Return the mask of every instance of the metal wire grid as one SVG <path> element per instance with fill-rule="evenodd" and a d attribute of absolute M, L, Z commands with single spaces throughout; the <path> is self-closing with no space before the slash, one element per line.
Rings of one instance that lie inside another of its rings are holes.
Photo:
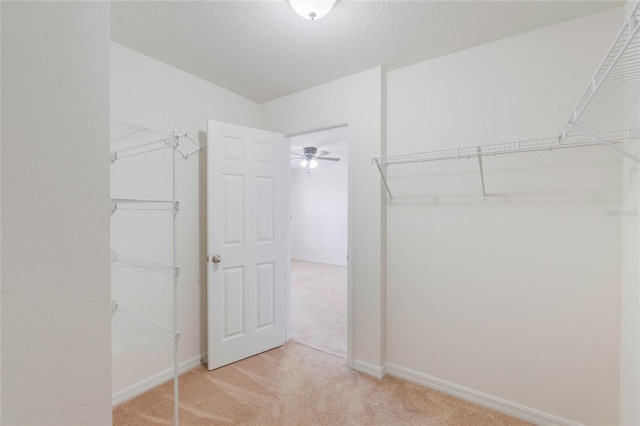
<path fill-rule="evenodd" d="M 175 130 L 170 134 L 113 120 L 111 124 L 111 162 L 113 163 L 119 159 L 144 154 L 172 147 L 173 153 L 179 153 L 185 160 L 207 146 L 201 145 L 188 133 Z M 143 344 L 147 344 L 159 339 L 163 335 L 173 337 L 174 367 L 174 424 L 179 426 L 178 348 L 181 332 L 172 330 L 161 324 L 121 306 L 118 308 L 117 302 L 113 301 L 114 318 L 112 348 L 113 353 L 119 353 Z M 176 264 L 177 242 L 176 219 L 180 204 L 175 200 L 176 188 L 175 172 L 176 168 L 176 156 L 172 154 L 172 201 L 111 198 L 111 214 L 118 210 L 173 210 L 173 264 Z M 173 325 L 176 330 L 178 321 L 177 308 L 177 282 L 179 275 L 179 268 L 173 267 L 170 272 L 173 276 Z M 133 269 L 140 269 L 140 259 L 129 258 L 125 260 L 137 265 Z M 189 142 L 186 147 L 179 144 L 186 138 Z M 150 266 L 149 261 L 143 261 L 146 267 Z M 124 260 L 121 256 L 120 261 Z"/>
<path fill-rule="evenodd" d="M 588 132 L 598 132 L 618 128 L 635 128 L 640 126 L 640 35 L 640 1 L 635 6 L 613 43 L 561 132 L 560 139 L 564 140 L 569 134 Z"/>
<path fill-rule="evenodd" d="M 395 197 L 412 197 L 436 194 L 444 187 L 441 183 L 446 182 L 446 187 L 450 191 L 454 188 L 466 189 L 471 192 L 477 193 L 479 183 L 477 179 L 479 168 L 477 157 L 460 157 L 460 158 L 444 160 L 436 159 L 427 161 L 392 163 L 386 166 L 386 178 L 389 188 L 389 194 Z"/>
<path fill-rule="evenodd" d="M 111 161 L 114 162 L 119 159 L 130 157 L 168 148 L 173 148 L 177 143 L 177 139 L 174 135 L 159 131 L 115 120 L 111 120 Z"/>
<path fill-rule="evenodd" d="M 594 136 L 589 134 L 571 135 L 561 144 L 557 138 L 547 138 L 514 142 L 431 151 L 378 157 L 373 159 L 373 164 L 392 164 L 440 161 L 475 158 L 476 163 L 478 155 L 484 157 L 505 154 L 516 154 L 539 151 L 547 152 L 572 148 L 582 148 L 602 145 L 608 143 L 618 143 L 622 141 L 631 139 L 634 135 L 633 131 L 627 129 L 604 132 L 597 134 L 598 140 L 594 140 Z"/>
<path fill-rule="evenodd" d="M 146 273 L 155 271 L 171 275 L 177 273 L 177 269 L 170 265 L 154 262 L 125 255 L 114 250 L 111 253 L 111 261 L 112 275 L 128 275 Z"/>
<path fill-rule="evenodd" d="M 175 151 L 181 155 L 185 160 L 202 150 L 206 150 L 206 144 L 201 144 L 192 137 L 190 133 L 186 132 L 181 132 L 179 133 L 174 131 L 174 133 L 177 137 L 175 141 Z M 185 139 L 189 142 L 186 147 L 182 142 Z"/>
<path fill-rule="evenodd" d="M 373 159 L 371 163 L 377 165 L 390 198 L 393 198 L 391 188 L 396 195 L 416 195 L 432 193 L 429 183 L 446 177 L 459 179 L 480 174 L 482 181 L 482 193 L 485 194 L 484 171 L 565 164 L 592 163 L 612 160 L 609 155 L 611 148 L 636 161 L 640 161 L 637 155 L 624 150 L 622 141 L 638 140 L 637 130 L 640 125 L 640 18 L 640 1 L 638 1 L 624 24 L 558 138 L 553 138 L 425 152 L 379 157 Z M 635 130 L 613 130 L 631 127 Z M 637 144 L 631 151 L 638 152 Z"/>
<path fill-rule="evenodd" d="M 174 148 L 185 160 L 207 146 L 199 144 L 188 132 L 174 130 L 172 134 L 115 120 L 111 120 L 111 161 L 112 163 L 118 160 L 168 148 Z M 186 139 L 189 142 L 186 146 L 180 142 Z"/>
<path fill-rule="evenodd" d="M 142 345 L 148 345 L 162 340 L 166 338 L 175 338 L 176 333 L 170 328 L 137 312 L 133 311 L 114 300 L 112 302 L 112 354 L 116 355 L 133 349 Z"/>
<path fill-rule="evenodd" d="M 179 203 L 177 202 L 160 200 L 144 200 L 134 199 L 112 198 L 111 201 L 111 207 L 112 213 L 118 210 L 178 210 Z"/>
<path fill-rule="evenodd" d="M 384 174 L 388 192 L 391 198 L 411 198 L 444 194 L 467 194 L 477 196 L 480 190 L 485 195 L 485 178 L 489 179 L 489 186 L 486 191 L 491 195 L 497 172 L 512 170 L 550 170 L 554 167 L 603 164 L 621 161 L 621 156 L 607 145 L 612 144 L 618 148 L 625 144 L 627 149 L 634 146 L 637 153 L 638 139 L 634 139 L 635 133 L 628 130 L 607 132 L 597 135 L 601 140 L 595 141 L 592 135 L 571 136 L 561 145 L 557 138 L 550 138 L 481 146 L 391 156 L 374 158 L 373 163 L 379 165 Z"/>

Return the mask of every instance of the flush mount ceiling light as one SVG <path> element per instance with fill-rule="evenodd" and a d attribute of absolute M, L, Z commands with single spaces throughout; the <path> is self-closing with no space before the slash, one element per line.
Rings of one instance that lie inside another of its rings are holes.
<path fill-rule="evenodd" d="M 289 0 L 290 4 L 296 13 L 302 17 L 309 20 L 317 20 L 329 13 L 336 1 L 337 0 L 317 0 L 313 1 L 305 0 Z"/>

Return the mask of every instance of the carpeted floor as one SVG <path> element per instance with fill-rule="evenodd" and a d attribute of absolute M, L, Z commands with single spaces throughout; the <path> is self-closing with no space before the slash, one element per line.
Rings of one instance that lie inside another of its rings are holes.
<path fill-rule="evenodd" d="M 347 333 L 347 267 L 293 260 L 291 264 L 291 337 L 310 346 L 346 357 Z"/>
<path fill-rule="evenodd" d="M 180 425 L 214 425 L 233 424 L 256 425 L 473 425 L 523 425 L 527 423 L 496 412 L 402 380 L 388 377 L 380 381 L 345 368 L 343 358 L 322 352 L 296 342 L 290 342 L 286 345 L 210 372 L 201 366 L 182 375 L 180 385 Z M 169 382 L 113 409 L 113 425 L 172 425 L 173 383 Z"/>

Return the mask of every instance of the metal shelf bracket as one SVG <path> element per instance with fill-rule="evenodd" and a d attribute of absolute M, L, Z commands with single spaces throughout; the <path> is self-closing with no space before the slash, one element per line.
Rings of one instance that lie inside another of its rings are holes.
<path fill-rule="evenodd" d="M 486 201 L 487 197 L 485 189 L 484 171 L 483 167 L 482 158 L 481 146 L 477 146 L 478 159 L 480 176 L 481 181 L 482 197 L 482 201 Z"/>
<path fill-rule="evenodd" d="M 594 141 L 601 143 L 606 146 L 616 151 L 638 163 L 640 163 L 640 158 L 633 154 L 628 152 L 623 148 L 614 144 L 609 141 L 604 139 L 600 136 L 579 125 L 579 124 L 574 123 L 574 127 L 587 134 L 591 136 Z"/>
<path fill-rule="evenodd" d="M 393 199 L 393 197 L 390 190 L 384 174 L 381 167 L 380 163 L 377 158 L 374 158 L 373 161 L 375 165 L 376 165 L 379 172 L 384 185 L 389 198 L 390 203 Z"/>
<path fill-rule="evenodd" d="M 179 131 L 174 128 L 175 147 L 175 151 L 179 153 L 185 160 L 202 150 L 206 150 L 206 145 L 198 143 L 191 135 L 189 132 Z M 180 149 L 181 141 L 183 139 L 185 139 L 195 146 L 192 151 L 186 152 Z"/>

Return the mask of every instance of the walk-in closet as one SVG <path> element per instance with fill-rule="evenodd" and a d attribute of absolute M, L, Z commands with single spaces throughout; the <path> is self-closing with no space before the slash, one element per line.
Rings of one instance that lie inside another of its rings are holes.
<path fill-rule="evenodd" d="M 234 1 L 0 2 L 1 40 L 0 251 L 0 421 L 3 425 L 172 424 L 461 424 L 640 425 L 640 1 L 582 1 L 352 1 Z M 342 144 L 311 142 L 313 135 L 340 132 Z M 294 295 L 305 294 L 323 303 L 295 305 Z M 328 331 L 339 331 L 339 345 L 327 342 Z M 339 268 L 321 268 L 311 262 L 340 264 Z M 327 244 L 339 230 L 340 244 Z M 302 317 L 305 331 L 291 326 Z M 340 320 L 317 314 L 339 312 Z M 340 207 L 322 202 L 339 198 Z"/>

